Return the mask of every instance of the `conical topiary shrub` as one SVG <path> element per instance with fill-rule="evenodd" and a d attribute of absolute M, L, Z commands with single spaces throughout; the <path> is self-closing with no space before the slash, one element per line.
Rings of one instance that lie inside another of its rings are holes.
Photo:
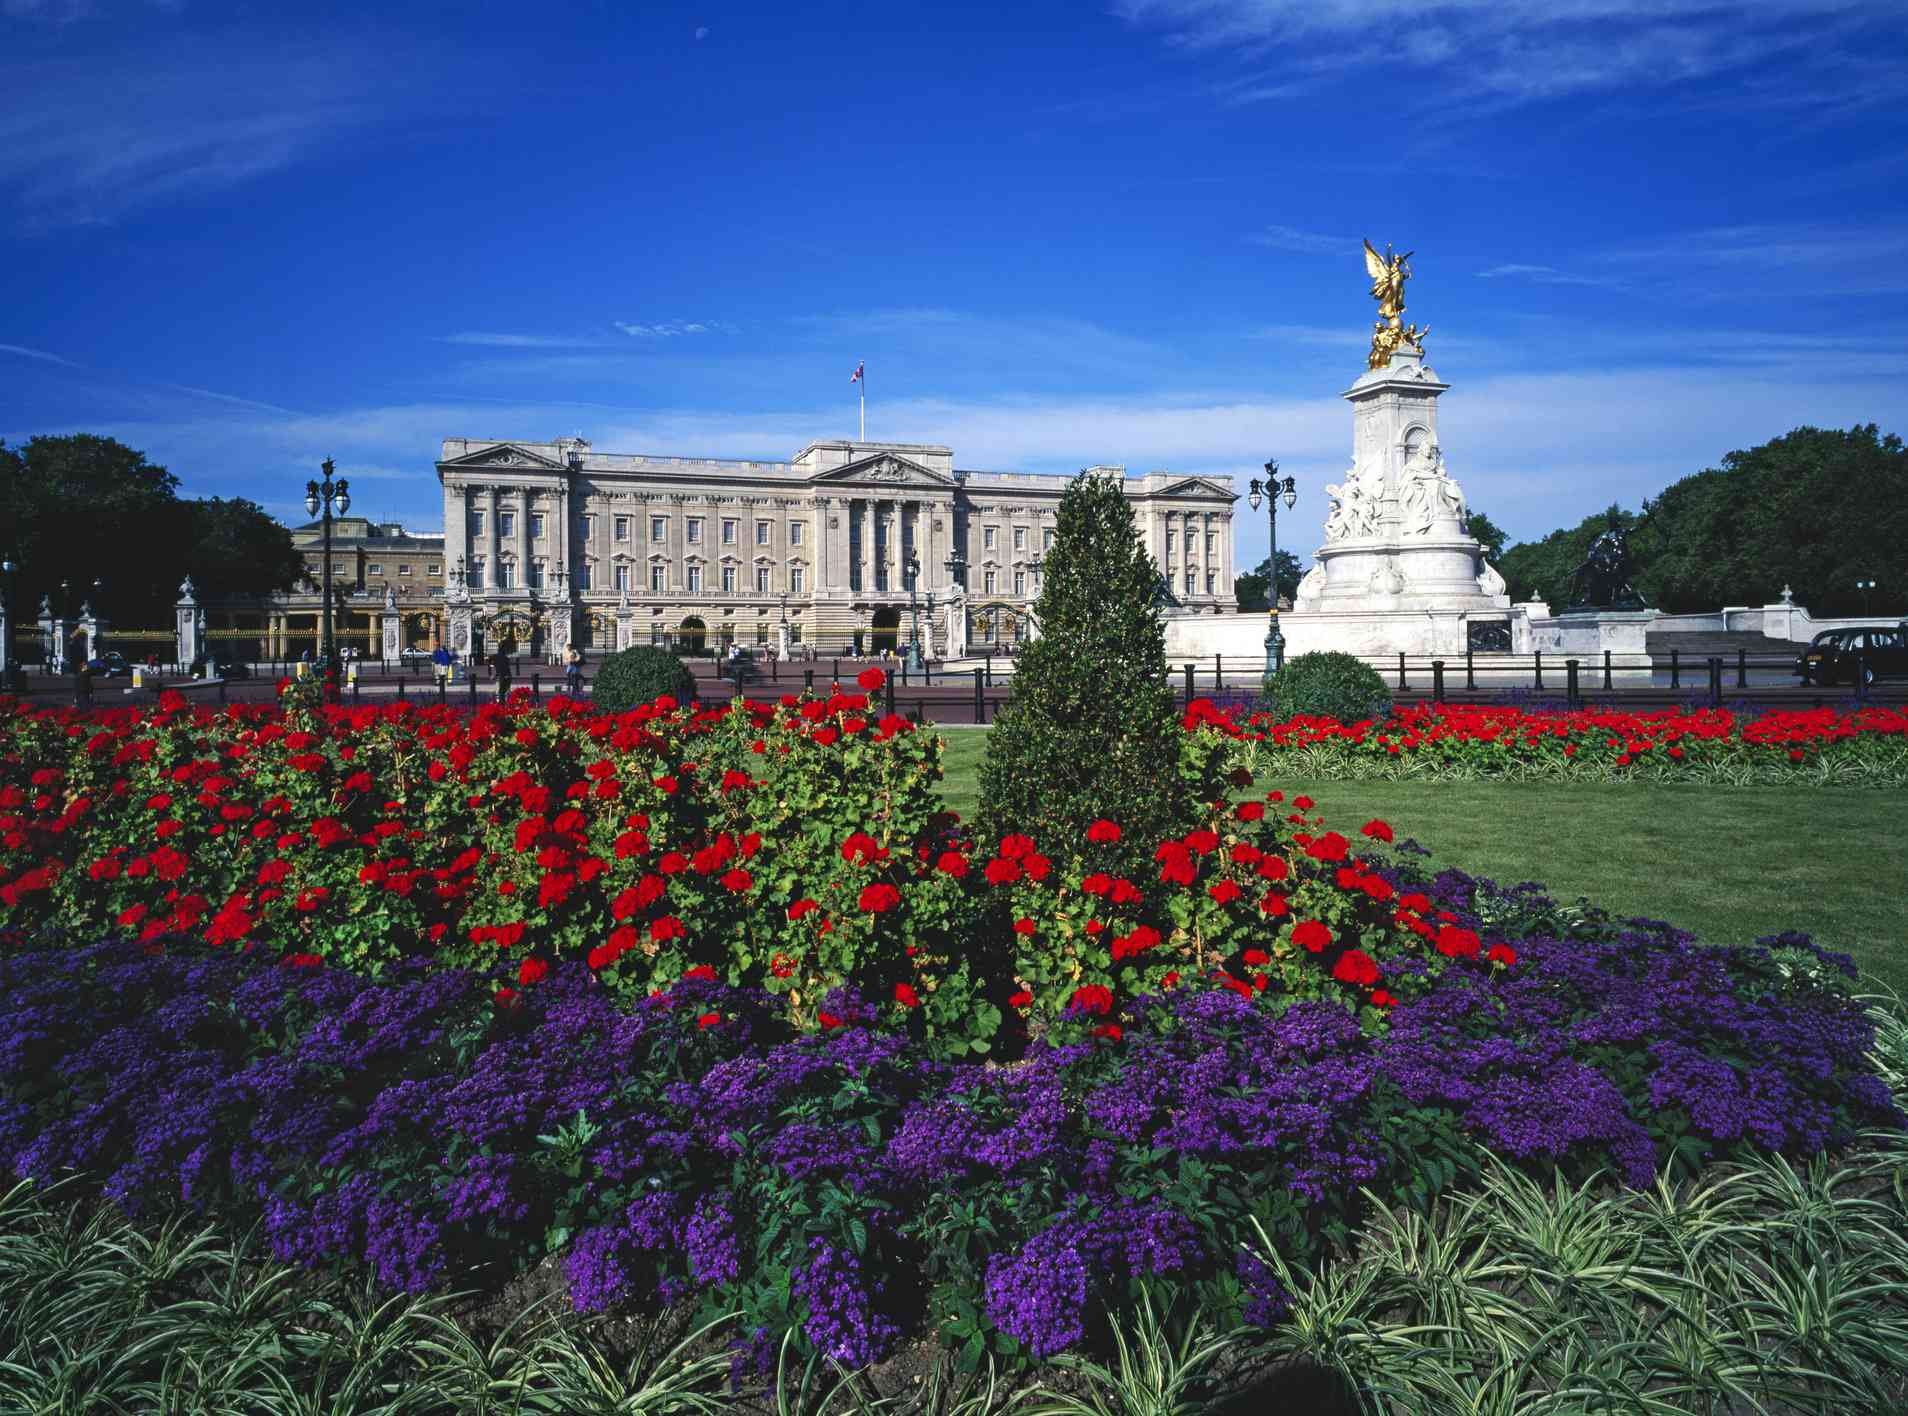
<path fill-rule="evenodd" d="M 1088 826 L 1102 817 L 1115 821 L 1136 854 L 1180 830 L 1196 806 L 1179 772 L 1180 727 L 1167 674 L 1163 630 L 1156 602 L 1158 570 L 1137 536 L 1133 512 L 1117 477 L 1084 472 L 1069 483 L 1059 504 L 1054 543 L 1045 555 L 1043 588 L 1034 611 L 1040 636 L 1020 651 L 1010 699 L 993 727 L 981 773 L 980 829 L 986 847 L 1013 831 L 1032 835 L 1044 851 L 1065 851 L 1083 843 Z"/>

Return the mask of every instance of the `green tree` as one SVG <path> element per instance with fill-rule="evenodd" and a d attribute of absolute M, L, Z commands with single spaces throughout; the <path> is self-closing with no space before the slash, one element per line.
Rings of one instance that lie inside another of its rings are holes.
<path fill-rule="evenodd" d="M 1497 564 L 1513 601 L 1536 599 L 1546 601 L 1556 613 L 1566 608 L 1575 572 L 1584 561 L 1595 537 L 1612 528 L 1630 531 L 1637 523 L 1637 515 L 1613 503 L 1609 508 L 1587 517 L 1575 527 L 1556 530 L 1540 541 L 1520 543 L 1506 550 Z"/>
<path fill-rule="evenodd" d="M 289 530 L 249 499 L 211 497 L 180 503 L 179 510 L 184 529 L 183 573 L 189 573 L 202 596 L 247 595 L 289 589 L 303 570 L 304 559 L 295 547 Z"/>
<path fill-rule="evenodd" d="M 1758 447 L 1728 453 L 1721 465 L 1684 477 L 1647 503 L 1633 546 L 1639 565 L 1638 587 L 1652 602 L 1669 611 L 1771 603 L 1788 584 L 1798 601 L 1819 615 L 1863 614 L 1865 601 L 1855 582 L 1874 579 L 1876 613 L 1900 614 L 1908 602 L 1908 453 L 1901 439 L 1870 424 L 1842 430 L 1801 427 Z"/>
<path fill-rule="evenodd" d="M 1040 636 L 1021 652 L 1008 701 L 993 728 L 981 770 L 980 839 L 989 846 L 1009 832 L 1026 832 L 1049 851 L 1069 850 L 1084 842 L 1086 829 L 1101 816 L 1116 821 L 1136 855 L 1177 830 L 1192 806 L 1178 771 L 1181 732 L 1167 675 L 1162 621 L 1154 598 L 1159 572 L 1137 536 L 1132 510 L 1118 479 L 1084 472 L 1069 483 L 1058 506 L 1054 544 L 1047 553 L 1042 591 L 1034 611 Z"/>
<path fill-rule="evenodd" d="M 1268 609 L 1267 585 L 1270 574 L 1270 558 L 1262 560 L 1253 570 L 1235 577 L 1235 596 L 1242 611 L 1263 611 Z M 1288 601 L 1295 595 L 1303 570 L 1297 557 L 1288 551 L 1280 550 L 1278 556 L 1278 586 L 1280 595 Z"/>
<path fill-rule="evenodd" d="M 1498 526 L 1483 512 L 1473 510 L 1468 513 L 1466 527 L 1468 533 L 1482 545 L 1487 560 L 1494 565 L 1502 558 L 1508 537 L 1506 532 Z"/>
<path fill-rule="evenodd" d="M 260 594 L 289 587 L 302 567 L 287 530 L 250 500 L 235 498 L 178 499 L 178 479 L 138 451 L 109 438 L 80 434 L 36 437 L 17 449 L 0 442 L 0 551 L 17 561 L 14 613 L 31 617 L 44 595 L 90 598 L 107 621 L 126 626 L 167 625 L 180 581 L 189 572 L 200 589 L 211 596 Z"/>
<path fill-rule="evenodd" d="M 17 449 L 0 445 L 0 552 L 10 553 L 17 564 L 15 611 L 23 617 L 33 614 L 45 594 L 60 594 L 64 582 L 74 597 L 91 596 L 93 581 L 102 581 L 94 607 L 112 619 L 148 614 L 168 587 L 164 584 L 181 558 L 175 494 L 178 482 L 166 469 L 148 462 L 144 454 L 108 438 L 78 433 L 71 436 L 36 436 Z"/>

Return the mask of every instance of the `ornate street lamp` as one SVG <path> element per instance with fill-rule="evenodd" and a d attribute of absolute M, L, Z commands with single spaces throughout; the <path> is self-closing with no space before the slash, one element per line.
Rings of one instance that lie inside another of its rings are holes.
<path fill-rule="evenodd" d="M 966 590 L 965 575 L 967 564 L 965 558 L 956 550 L 944 563 L 952 579 L 961 589 Z"/>
<path fill-rule="evenodd" d="M 11 615 L 11 605 L 13 598 L 14 577 L 18 567 L 12 557 L 0 559 L 0 619 L 0 677 L 11 687 L 14 674 Z"/>
<path fill-rule="evenodd" d="M 1252 511 L 1257 511 L 1263 498 L 1268 510 L 1269 539 L 1268 632 L 1265 639 L 1266 657 L 1265 677 L 1269 679 L 1283 667 L 1285 641 L 1280 628 L 1276 531 L 1277 504 L 1281 498 L 1289 511 L 1296 502 L 1295 479 L 1289 475 L 1280 480 L 1276 460 L 1268 460 L 1264 465 L 1266 478 L 1251 480 L 1248 500 Z"/>
<path fill-rule="evenodd" d="M 309 480 L 305 502 L 309 514 L 319 516 L 322 508 L 322 634 L 320 663 L 328 667 L 333 659 L 334 642 L 332 578 L 332 528 L 334 513 L 340 517 L 349 511 L 348 482 L 344 479 L 333 481 L 334 463 L 328 458 L 322 463 L 323 481 Z"/>
<path fill-rule="evenodd" d="M 910 672 L 917 675 L 922 674 L 924 666 L 921 649 L 918 604 L 916 588 L 920 570 L 920 561 L 911 551 L 907 556 L 904 566 L 910 597 L 910 609 L 911 627 L 907 666 Z"/>
<path fill-rule="evenodd" d="M 1864 617 L 1869 616 L 1871 609 L 1871 598 L 1873 589 L 1876 588 L 1876 582 L 1872 579 L 1865 579 L 1856 581 L 1856 588 L 1862 591 L 1864 598 Z"/>

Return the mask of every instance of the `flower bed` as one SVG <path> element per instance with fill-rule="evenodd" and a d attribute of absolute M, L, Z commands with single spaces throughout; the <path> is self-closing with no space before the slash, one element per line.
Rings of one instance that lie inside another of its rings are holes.
<path fill-rule="evenodd" d="M 970 1349 L 1046 1356 L 1088 1339 L 1137 1278 L 1187 1293 L 1222 1320 L 1275 1321 L 1285 1297 L 1253 1241 L 1254 1220 L 1293 1257 L 1342 1242 L 1359 1213 L 1361 1189 L 1415 1205 L 1475 1175 L 1486 1153 L 1581 1174 L 1605 1168 L 1632 1185 L 1721 1156 L 1764 1148 L 1801 1156 L 1844 1142 L 1863 1124 L 1897 1122 L 1886 1086 L 1866 1069 L 1869 1023 L 1826 977 L 1842 964 L 1791 938 L 1736 952 L 1702 947 L 1667 927 L 1589 925 L 1565 935 L 1534 886 L 1504 893 L 1454 873 L 1418 882 L 1388 867 L 1384 877 L 1425 891 L 1456 928 L 1517 947 L 1517 970 L 1447 969 L 1375 1027 L 1347 1005 L 1220 989 L 1128 1003 L 1122 1033 L 1046 1047 L 1009 1068 L 937 1061 L 845 992 L 824 1003 L 841 1026 L 803 1036 L 775 997 L 696 976 L 624 1008 L 585 963 L 567 963 L 502 1007 L 481 974 L 415 961 L 378 983 L 316 963 L 182 941 L 12 945 L 0 961 L 0 1158 L 24 1176 L 86 1171 L 126 1207 L 258 1210 L 282 1258 L 360 1264 L 404 1290 L 483 1281 L 560 1252 L 577 1307 L 704 1301 L 713 1312 L 739 1308 L 765 1351 L 783 1329 L 842 1362 L 872 1361 L 923 1330 Z"/>
<path fill-rule="evenodd" d="M 1398 707 L 1386 720 L 1346 724 L 1330 719 L 1299 718 L 1279 723 L 1260 713 L 1237 719 L 1199 702 L 1188 719 L 1236 734 L 1253 769 L 1264 775 L 1471 779 L 1491 776 L 1601 780 L 1689 780 L 1717 783 L 1810 782 L 1878 786 L 1908 786 L 1908 714 L 1892 708 L 1773 710 L 1746 718 L 1721 707 L 1634 712 L 1599 709 L 1547 712 L 1479 705 L 1422 705 Z"/>

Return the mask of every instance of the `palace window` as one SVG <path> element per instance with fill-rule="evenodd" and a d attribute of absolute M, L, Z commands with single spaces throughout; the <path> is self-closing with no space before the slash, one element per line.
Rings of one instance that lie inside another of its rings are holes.
<path fill-rule="evenodd" d="M 1026 573 L 1022 571 L 1014 571 L 1014 595 L 1023 597 L 1026 593 Z"/>
<path fill-rule="evenodd" d="M 755 589 L 758 594 L 766 594 L 770 592 L 771 586 L 771 573 L 768 567 L 757 567 L 755 579 L 756 580 Z"/>
<path fill-rule="evenodd" d="M 686 539 L 689 544 L 700 544 L 702 540 L 703 523 L 700 518 L 689 518 L 686 522 Z"/>
<path fill-rule="evenodd" d="M 1216 534 L 1208 532 L 1205 537 L 1206 547 L 1206 553 L 1209 558 L 1216 554 L 1216 543 L 1217 539 Z"/>
<path fill-rule="evenodd" d="M 767 546 L 771 544 L 771 523 L 766 521 L 756 521 L 756 545 L 761 546 Z"/>
<path fill-rule="evenodd" d="M 1026 547 L 1026 528 L 1016 526 L 1013 530 L 1013 543 L 1015 551 L 1024 551 Z"/>
<path fill-rule="evenodd" d="M 798 566 L 789 568 L 789 584 L 791 593 L 802 593 L 804 589 L 805 574 L 804 568 Z"/>
<path fill-rule="evenodd" d="M 983 550 L 992 550 L 996 548 L 997 533 L 995 527 L 990 526 L 983 528 Z"/>
<path fill-rule="evenodd" d="M 766 621 L 759 621 L 756 626 L 756 644 L 761 645 L 768 643 L 769 633 L 769 627 Z"/>
<path fill-rule="evenodd" d="M 1054 542 L 1055 533 L 1055 529 L 1051 527 L 1043 528 L 1042 539 L 1042 543 L 1043 549 L 1051 549 Z"/>
<path fill-rule="evenodd" d="M 736 589 L 736 570 L 734 566 L 723 566 L 722 571 L 722 591 L 726 594 L 734 594 Z"/>
<path fill-rule="evenodd" d="M 581 539 L 586 542 L 593 536 L 594 516 L 591 514 L 586 514 L 579 517 L 578 521 Z"/>
<path fill-rule="evenodd" d="M 594 560 L 586 560 L 577 566 L 574 573 L 575 586 L 579 590 L 588 590 L 592 588 L 594 577 Z"/>
<path fill-rule="evenodd" d="M 383 572 L 383 568 L 381 563 L 371 563 L 367 565 L 367 575 L 373 575 L 382 576 Z"/>
<path fill-rule="evenodd" d="M 427 574 L 431 576 L 439 576 L 442 572 L 442 568 L 440 563 L 432 563 L 427 568 Z"/>
<path fill-rule="evenodd" d="M 803 542 L 803 534 L 804 524 L 799 522 L 791 522 L 788 528 L 788 540 L 790 546 L 801 546 Z"/>
<path fill-rule="evenodd" d="M 994 570 L 985 571 L 984 580 L 984 593 L 991 595 L 997 593 L 997 574 Z"/>
<path fill-rule="evenodd" d="M 533 559 L 529 565 L 529 587 L 534 588 L 544 588 L 546 581 L 545 561 L 539 559 Z"/>
<path fill-rule="evenodd" d="M 511 511 L 499 511 L 498 516 L 498 532 L 500 537 L 506 538 L 514 535 L 515 525 L 515 513 Z"/>
<path fill-rule="evenodd" d="M 1166 548 L 1168 555 L 1172 555 L 1176 547 L 1176 532 L 1169 529 L 1166 533 Z"/>
<path fill-rule="evenodd" d="M 630 538 L 630 519 L 626 516 L 616 516 L 614 520 L 614 540 L 618 542 L 627 542 Z"/>
<path fill-rule="evenodd" d="M 1216 572 L 1207 571 L 1205 579 L 1205 590 L 1207 595 L 1215 594 Z"/>
<path fill-rule="evenodd" d="M 497 589 L 510 589 L 515 587 L 515 562 L 507 560 L 501 560 L 498 567 L 497 582 Z"/>
<path fill-rule="evenodd" d="M 474 511 L 469 514 L 469 536 L 474 540 L 482 538 L 485 532 L 485 514 L 480 511 Z"/>
<path fill-rule="evenodd" d="M 486 584 L 486 574 L 487 564 L 485 556 L 472 557 L 469 583 L 471 588 L 483 588 Z"/>
<path fill-rule="evenodd" d="M 702 590 L 702 571 L 700 566 L 690 566 L 687 571 L 687 589 L 690 594 L 699 594 Z"/>
<path fill-rule="evenodd" d="M 410 576 L 412 573 L 412 566 L 401 562 L 396 569 L 399 576 Z"/>
<path fill-rule="evenodd" d="M 627 591 L 630 587 L 629 565 L 618 562 L 613 568 L 613 588 L 620 592 Z"/>
<path fill-rule="evenodd" d="M 653 593 L 663 593 L 666 589 L 666 567 L 659 564 L 650 566 L 650 588 Z M 619 571 L 626 571 L 626 568 L 619 567 Z"/>
<path fill-rule="evenodd" d="M 738 533 L 736 521 L 732 519 L 723 519 L 722 524 L 722 545 L 735 545 Z"/>
<path fill-rule="evenodd" d="M 1196 579 L 1195 572 L 1189 570 L 1185 572 L 1184 580 L 1185 582 L 1185 592 L 1190 595 L 1195 593 Z"/>
<path fill-rule="evenodd" d="M 531 539 L 543 539 L 545 532 L 545 518 L 543 513 L 533 512 L 529 517 Z"/>

